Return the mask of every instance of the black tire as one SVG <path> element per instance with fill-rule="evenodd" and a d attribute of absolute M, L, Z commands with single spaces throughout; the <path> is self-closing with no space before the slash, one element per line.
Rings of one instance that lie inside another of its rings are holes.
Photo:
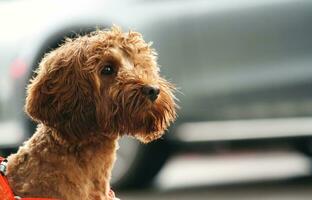
<path fill-rule="evenodd" d="M 157 174 L 165 163 L 170 155 L 170 149 L 167 140 L 158 140 L 148 144 L 139 144 L 137 151 L 132 153 L 135 154 L 135 158 L 132 163 L 128 163 L 130 165 L 127 171 L 123 173 L 118 180 L 112 183 L 113 188 L 122 189 L 130 189 L 148 187 L 152 182 L 152 181 Z M 115 168 L 117 168 L 118 162 L 120 158 L 119 152 L 117 152 L 117 160 Z M 122 151 L 122 145 L 119 151 Z M 115 172 L 113 169 L 113 177 Z M 131 140 L 135 140 L 132 137 Z"/>
<path fill-rule="evenodd" d="M 310 138 L 305 139 L 304 141 L 298 142 L 297 146 L 296 144 L 296 149 L 298 150 L 310 158 L 311 158 L 311 162 L 312 160 L 312 139 Z"/>
<path fill-rule="evenodd" d="M 18 148 L 3 148 L 5 149 L 0 149 L 0 156 L 5 158 L 9 156 L 11 154 L 16 152 Z"/>

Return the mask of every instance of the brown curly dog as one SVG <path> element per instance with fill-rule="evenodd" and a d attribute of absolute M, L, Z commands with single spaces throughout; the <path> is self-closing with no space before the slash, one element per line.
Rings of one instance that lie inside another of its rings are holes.
<path fill-rule="evenodd" d="M 156 62 L 156 54 L 149 43 L 145 43 L 140 33 L 134 32 L 123 33 L 118 27 L 114 26 L 111 30 L 102 31 L 98 30 L 88 35 L 79 37 L 75 39 L 67 39 L 65 43 L 55 50 L 45 55 L 38 68 L 36 77 L 32 79 L 27 89 L 27 95 L 25 109 L 27 114 L 39 124 L 33 136 L 20 147 L 17 153 L 8 157 L 7 177 L 15 195 L 22 197 L 43 197 L 67 200 L 111 200 L 109 180 L 115 159 L 118 139 L 125 134 L 132 136 L 146 143 L 161 137 L 164 132 L 176 116 L 176 105 L 173 93 L 174 87 L 159 75 L 159 69 Z"/>

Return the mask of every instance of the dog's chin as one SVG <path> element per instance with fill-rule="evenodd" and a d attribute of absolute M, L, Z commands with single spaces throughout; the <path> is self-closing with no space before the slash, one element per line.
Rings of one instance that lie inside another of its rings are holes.
<path fill-rule="evenodd" d="M 167 129 L 168 126 L 170 122 L 169 119 L 166 119 L 162 116 L 161 118 L 157 118 L 154 114 L 146 114 L 146 113 L 140 117 L 140 121 L 133 121 L 132 128 L 132 130 L 128 130 L 129 135 L 133 136 L 134 137 L 140 141 L 144 143 L 148 143 L 157 139 L 161 138 Z M 130 127 L 132 127 L 131 126 L 127 126 Z"/>
<path fill-rule="evenodd" d="M 164 135 L 165 132 L 163 130 L 162 132 L 148 133 L 138 133 L 134 135 L 135 138 L 139 140 L 139 141 L 143 143 L 147 143 L 151 142 L 160 138 Z"/>
<path fill-rule="evenodd" d="M 144 143 L 148 143 L 154 140 L 158 139 L 164 134 L 165 130 L 155 130 L 154 127 L 156 126 L 146 126 L 142 123 L 141 122 L 139 126 L 132 126 L 131 129 L 129 129 L 123 130 L 121 134 L 123 135 L 124 134 L 130 136 L 131 136 L 137 139 L 141 142 Z"/>
<path fill-rule="evenodd" d="M 135 107 L 131 106 L 127 109 L 122 112 L 117 119 L 119 119 L 116 125 L 122 131 L 118 132 L 127 134 L 136 138 L 143 143 L 147 143 L 160 138 L 164 134 L 171 123 L 175 120 L 176 114 L 176 107 L 172 97 L 162 95 L 156 102 L 152 103 L 144 98 L 143 97 L 139 104 L 135 104 Z"/>

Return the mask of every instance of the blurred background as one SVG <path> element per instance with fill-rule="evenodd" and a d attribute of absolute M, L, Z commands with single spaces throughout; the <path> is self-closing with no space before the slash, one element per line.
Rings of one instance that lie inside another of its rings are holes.
<path fill-rule="evenodd" d="M 177 95 L 180 107 L 178 120 L 169 130 L 165 137 L 146 146 L 128 138 L 121 139 L 112 181 L 113 187 L 122 199 L 180 199 L 200 200 L 205 199 L 287 199 L 291 200 L 311 199 L 312 193 L 311 163 L 312 143 L 312 1 L 308 0 L 181 0 L 67 0 L 0 0 L 0 154 L 4 156 L 16 151 L 17 147 L 34 133 L 35 125 L 23 113 L 25 87 L 44 54 L 58 47 L 64 41 L 64 37 L 73 37 L 91 32 L 97 27 L 107 28 L 114 24 L 120 25 L 125 31 L 132 29 L 143 33 L 145 40 L 154 42 L 154 47 L 158 51 L 162 74 L 178 86 L 180 91 Z"/>

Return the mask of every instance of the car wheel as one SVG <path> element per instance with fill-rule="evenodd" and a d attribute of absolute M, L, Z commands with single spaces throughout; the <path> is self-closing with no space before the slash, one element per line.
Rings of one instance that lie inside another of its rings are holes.
<path fill-rule="evenodd" d="M 145 187 L 149 186 L 155 176 L 160 170 L 169 156 L 169 147 L 166 140 L 158 140 L 146 145 L 140 143 L 136 140 L 132 138 L 128 137 L 123 137 L 119 142 L 120 147 L 117 152 L 117 158 L 112 174 L 112 186 L 119 189 L 132 188 Z"/>
<path fill-rule="evenodd" d="M 0 156 L 6 158 L 7 157 L 11 154 L 17 152 L 17 149 L 19 148 L 3 148 L 5 149 L 0 149 Z"/>
<path fill-rule="evenodd" d="M 304 154 L 310 158 L 311 158 L 312 161 L 312 139 L 305 139 L 305 140 L 297 144 L 296 149 L 297 149 Z"/>

